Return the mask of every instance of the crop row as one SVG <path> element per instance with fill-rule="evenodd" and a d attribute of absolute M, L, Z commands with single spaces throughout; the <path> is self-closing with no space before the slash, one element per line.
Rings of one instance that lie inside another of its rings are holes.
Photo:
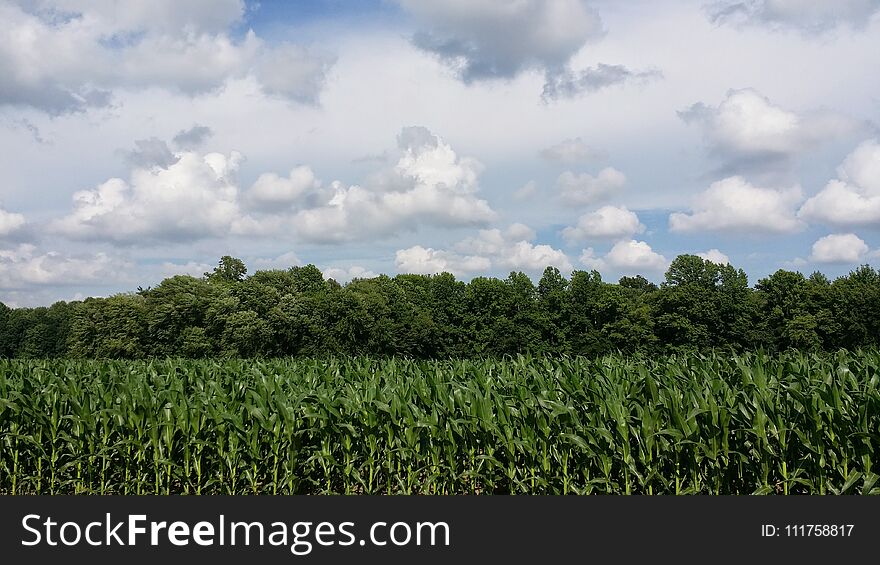
<path fill-rule="evenodd" d="M 832 354 L 675 355 L 659 358 L 621 357 L 555 359 L 522 357 L 481 361 L 417 361 L 400 359 L 140 361 L 0 360 L 0 493 L 192 494 L 361 493 L 567 493 L 724 494 L 771 493 L 879 493 L 876 464 L 880 435 L 880 351 L 840 352 Z"/>

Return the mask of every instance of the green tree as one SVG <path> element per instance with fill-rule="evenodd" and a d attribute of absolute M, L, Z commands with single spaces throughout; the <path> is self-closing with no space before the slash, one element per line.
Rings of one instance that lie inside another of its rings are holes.
<path fill-rule="evenodd" d="M 206 322 L 206 315 L 212 304 L 222 296 L 227 295 L 229 291 L 207 281 L 186 275 L 178 275 L 163 280 L 159 285 L 141 293 L 146 302 L 149 346 L 153 354 L 167 356 L 180 355 L 191 356 L 185 351 L 191 351 L 191 343 L 184 348 L 184 342 L 193 339 L 194 328 L 201 328 L 203 335 Z"/>
<path fill-rule="evenodd" d="M 751 293 L 745 272 L 730 265 L 720 265 L 693 255 L 680 255 L 672 262 L 666 274 L 665 281 L 657 292 L 651 294 L 650 298 L 654 311 L 656 332 L 661 341 L 669 347 L 699 349 L 714 347 L 742 349 L 751 345 L 757 337 L 753 328 L 758 316 L 757 305 L 750 297 Z"/>
<path fill-rule="evenodd" d="M 874 270 L 868 265 L 863 265 L 847 275 L 836 280 L 830 285 L 822 285 L 812 281 L 812 297 L 817 313 L 817 323 L 822 329 L 829 328 L 837 331 L 833 346 L 838 347 L 853 348 L 871 345 L 877 345 L 880 340 L 880 270 Z"/>
<path fill-rule="evenodd" d="M 145 298 L 136 294 L 120 294 L 107 298 L 87 299 L 76 307 L 70 333 L 70 354 L 75 357 L 104 358 L 140 358 L 153 354 L 147 346 L 147 311 Z"/>
<path fill-rule="evenodd" d="M 15 357 L 15 352 L 11 346 L 11 341 L 7 335 L 9 324 L 9 319 L 14 311 L 2 302 L 0 302 L 0 358 Z"/>
<path fill-rule="evenodd" d="M 242 281 L 247 273 L 247 268 L 242 260 L 226 255 L 219 260 L 218 265 L 212 272 L 207 272 L 204 274 L 205 278 L 213 282 L 233 283 Z"/>
<path fill-rule="evenodd" d="M 545 269 L 537 287 L 537 325 L 543 352 L 553 354 L 561 354 L 569 351 L 567 339 L 568 312 L 566 307 L 569 282 L 564 278 L 556 267 L 549 266 Z"/>
<path fill-rule="evenodd" d="M 431 318 L 434 322 L 437 334 L 436 355 L 443 357 L 460 357 L 470 354 L 473 350 L 468 341 L 469 337 L 465 324 L 467 285 L 462 281 L 458 281 L 451 273 L 445 272 L 430 277 L 430 285 L 429 290 L 430 302 L 428 306 Z"/>
<path fill-rule="evenodd" d="M 222 350 L 225 355 L 236 357 L 247 357 L 262 356 L 266 351 L 267 346 L 271 341 L 271 329 L 267 321 L 260 318 L 258 314 L 251 310 L 244 310 L 231 313 L 225 320 L 221 342 Z"/>
<path fill-rule="evenodd" d="M 605 285 L 598 270 L 588 271 L 574 271 L 570 280 L 567 310 L 569 314 L 567 330 L 571 353 L 578 355 L 594 356 L 606 353 L 613 349 L 613 344 L 609 343 L 606 335 L 601 329 L 603 324 L 599 317 L 599 305 Z"/>

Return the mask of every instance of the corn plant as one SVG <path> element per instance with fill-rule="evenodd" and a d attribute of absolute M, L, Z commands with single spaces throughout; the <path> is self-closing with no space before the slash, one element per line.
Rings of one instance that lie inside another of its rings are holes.
<path fill-rule="evenodd" d="M 536 494 L 880 494 L 876 464 L 880 442 L 880 351 L 839 352 L 827 354 L 678 354 L 660 358 L 609 356 L 596 359 L 522 356 L 500 360 L 327 359 L 98 361 L 94 360 L 0 360 L 0 492 L 14 494 L 301 494 L 305 493 Z"/>

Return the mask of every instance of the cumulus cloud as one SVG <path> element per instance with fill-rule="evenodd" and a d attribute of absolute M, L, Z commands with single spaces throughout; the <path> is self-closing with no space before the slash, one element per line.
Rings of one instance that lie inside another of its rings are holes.
<path fill-rule="evenodd" d="M 260 257 L 252 260 L 246 261 L 246 264 L 253 265 L 257 270 L 288 269 L 294 266 L 302 265 L 302 261 L 294 251 L 289 251 L 275 257 L 265 258 Z"/>
<path fill-rule="evenodd" d="M 582 215 L 575 226 L 565 228 L 562 232 L 563 238 L 569 242 L 574 242 L 595 239 L 614 239 L 629 238 L 637 233 L 641 233 L 645 230 L 645 226 L 641 224 L 636 214 L 625 207 L 604 206 L 595 211 Z"/>
<path fill-rule="evenodd" d="M 415 17 L 421 28 L 413 37 L 413 45 L 436 56 L 447 65 L 467 84 L 485 80 L 513 78 L 525 71 L 538 71 L 545 75 L 544 99 L 548 100 L 576 95 L 632 80 L 645 80 L 659 76 L 657 71 L 638 72 L 617 64 L 601 64 L 577 72 L 570 68 L 571 58 L 586 45 L 602 37 L 604 33 L 600 17 L 582 0 L 396 0 L 401 7 Z"/>
<path fill-rule="evenodd" d="M 463 256 L 453 252 L 415 245 L 406 249 L 398 250 L 395 255 L 395 262 L 398 272 L 412 274 L 434 274 L 444 272 L 449 272 L 458 276 L 481 271 L 488 271 L 491 267 L 491 261 L 485 257 L 469 256 Z"/>
<path fill-rule="evenodd" d="M 595 149 L 584 142 L 582 138 L 578 137 L 563 140 L 561 142 L 540 151 L 540 156 L 548 161 L 566 164 L 576 164 L 593 160 L 603 159 L 606 155 L 601 151 Z"/>
<path fill-rule="evenodd" d="M 0 28 L 0 74 L 4 77 L 0 84 L 0 105 L 15 105 L 36 107 L 53 114 L 79 110 L 92 106 L 104 106 L 110 101 L 109 92 L 96 88 L 72 69 L 106 59 L 98 46 L 82 38 L 83 33 L 78 30 L 78 20 L 53 26 L 34 15 L 25 12 L 20 6 L 5 1 L 0 3 L 0 20 L 3 24 Z"/>
<path fill-rule="evenodd" d="M 346 268 L 329 267 L 322 269 L 325 280 L 333 279 L 341 283 L 346 283 L 357 278 L 364 279 L 377 277 L 378 274 L 361 266 L 356 265 Z"/>
<path fill-rule="evenodd" d="M 204 273 L 212 271 L 216 265 L 204 263 L 197 261 L 187 261 L 184 263 L 176 263 L 172 261 L 165 261 L 160 264 L 158 270 L 161 278 L 168 278 L 177 275 L 187 275 L 195 277 L 201 277 Z"/>
<path fill-rule="evenodd" d="M 548 245 L 532 243 L 536 236 L 535 231 L 523 224 L 513 224 L 504 230 L 494 229 L 480 230 L 477 236 L 467 238 L 457 243 L 452 250 L 439 250 L 418 245 L 397 251 L 396 260 L 398 271 L 422 274 L 432 274 L 446 271 L 458 275 L 469 274 L 494 270 L 516 270 L 531 273 L 538 273 L 548 266 L 553 266 L 563 271 L 572 271 L 572 265 L 565 253 Z"/>
<path fill-rule="evenodd" d="M 398 0 L 399 4 L 427 29 L 416 34 L 413 40 L 416 46 L 438 56 L 454 68 L 465 82 L 495 78 L 512 78 L 526 69 L 552 70 L 564 67 L 575 53 L 588 42 L 600 38 L 603 33 L 601 19 L 582 0 Z"/>
<path fill-rule="evenodd" d="M 348 186 L 335 182 L 313 194 L 314 198 L 292 216 L 291 224 L 302 239 L 317 242 L 332 243 L 393 234 L 403 230 L 412 230 L 423 224 L 443 227 L 484 225 L 496 219 L 497 214 L 486 201 L 475 196 L 479 189 L 478 179 L 483 166 L 474 159 L 457 155 L 450 145 L 424 127 L 408 127 L 403 129 L 398 139 L 400 156 L 395 166 L 378 174 L 368 184 Z"/>
<path fill-rule="evenodd" d="M 550 264 L 564 271 L 570 271 L 573 267 L 564 252 L 544 244 L 532 244 L 537 235 L 530 227 L 516 222 L 503 231 L 497 228 L 479 231 L 476 237 L 467 238 L 455 245 L 455 250 L 461 253 L 466 253 L 489 259 L 494 267 L 532 272 L 540 272 Z"/>
<path fill-rule="evenodd" d="M 213 134 L 213 130 L 209 127 L 197 124 L 188 129 L 179 131 L 172 140 L 176 148 L 183 150 L 192 150 L 201 147 Z"/>
<path fill-rule="evenodd" d="M 108 64 L 115 65 L 109 69 L 101 68 L 96 74 L 91 68 L 81 71 L 86 77 L 90 72 L 97 75 L 92 79 L 110 89 L 120 87 L 137 88 L 160 87 L 190 95 L 195 95 L 212 91 L 222 86 L 228 78 L 244 76 L 259 58 L 265 56 L 269 49 L 253 32 L 248 32 L 241 40 L 235 40 L 224 34 L 195 34 L 187 32 L 180 36 L 148 36 L 134 45 L 111 51 L 105 54 Z"/>
<path fill-rule="evenodd" d="M 809 260 L 821 263 L 856 263 L 860 261 L 865 257 L 869 250 L 868 245 L 861 239 L 853 233 L 845 234 L 833 234 L 822 237 L 813 244 L 812 251 Z"/>
<path fill-rule="evenodd" d="M 184 241 L 229 235 L 277 236 L 285 235 L 309 242 L 334 243 L 386 236 L 426 224 L 437 227 L 482 226 L 498 217 L 487 201 L 477 197 L 478 178 L 483 166 L 474 159 L 458 156 L 447 143 L 423 127 L 404 128 L 400 137 L 400 157 L 396 164 L 376 174 L 362 186 L 332 182 L 325 186 L 308 166 L 297 166 L 285 177 L 272 172 L 260 175 L 250 188 L 241 192 L 237 174 L 243 155 L 234 151 L 228 154 L 182 151 L 168 159 L 163 142 L 141 142 L 130 160 L 137 163 L 128 181 L 115 177 L 93 189 L 75 192 L 73 212 L 50 223 L 50 231 L 78 239 L 107 241 L 124 244 Z"/>
<path fill-rule="evenodd" d="M 0 238 L 6 237 L 20 231 L 25 226 L 26 222 L 25 218 L 22 214 L 10 212 L 0 206 Z"/>
<path fill-rule="evenodd" d="M 250 30 L 238 39 L 230 35 L 231 27 L 243 16 L 244 3 L 237 0 L 181 2 L 167 0 L 145 3 L 120 3 L 113 1 L 48 0 L 29 3 L 0 1 L 0 73 L 5 78 L 0 84 L 0 105 L 32 107 L 57 115 L 110 105 L 114 89 L 160 87 L 191 95 L 212 91 L 224 85 L 227 79 L 253 74 L 266 92 L 302 102 L 315 102 L 332 59 L 293 45 L 269 46 Z"/>
<path fill-rule="evenodd" d="M 50 285 L 55 286 L 91 283 L 106 285 L 127 280 L 125 273 L 130 272 L 132 265 L 127 261 L 101 253 L 88 256 L 71 256 L 57 252 L 40 252 L 33 244 L 22 244 L 12 249 L 0 249 L 0 289 L 27 289 L 32 286 Z"/>
<path fill-rule="evenodd" d="M 853 152 L 849 154 L 837 170 L 839 178 L 832 180 L 817 194 L 806 201 L 797 214 L 804 219 L 821 222 L 840 227 L 857 226 L 880 226 L 880 143 L 876 140 L 869 140 L 860 144 Z"/>
<path fill-rule="evenodd" d="M 696 197 L 691 213 L 673 212 L 669 218 L 670 231 L 675 232 L 713 231 L 747 233 L 791 233 L 803 229 L 804 225 L 796 216 L 796 208 L 802 199 L 802 193 L 799 186 L 781 189 L 757 187 L 737 175 L 712 183 L 708 189 Z"/>
<path fill-rule="evenodd" d="M 280 206 L 290 206 L 296 203 L 307 193 L 318 189 L 321 184 L 310 167 L 306 166 L 298 166 L 291 171 L 287 177 L 281 177 L 274 173 L 262 173 L 247 192 L 247 199 L 249 204 L 254 207 L 275 210 Z"/>
<path fill-rule="evenodd" d="M 800 114 L 783 109 L 753 89 L 730 90 L 718 106 L 697 103 L 678 114 L 688 124 L 698 125 L 712 154 L 723 162 L 723 167 L 728 170 L 760 169 L 777 165 L 825 141 L 856 130 L 859 126 L 851 119 L 829 112 L 816 112 Z"/>
<path fill-rule="evenodd" d="M 596 66 L 576 72 L 567 69 L 557 72 L 547 74 L 547 79 L 543 91 L 543 97 L 545 101 L 563 98 L 573 98 L 581 94 L 593 92 L 612 86 L 632 82 L 644 84 L 652 80 L 657 80 L 663 78 L 663 74 L 658 70 L 634 71 L 622 65 L 617 64 L 613 65 L 600 63 Z"/>
<path fill-rule="evenodd" d="M 764 26 L 776 29 L 794 29 L 810 33 L 823 32 L 842 25 L 855 29 L 865 28 L 872 16 L 880 10 L 880 0 L 725 0 L 712 3 L 707 8 L 709 19 L 717 24 L 752 25 Z"/>
<path fill-rule="evenodd" d="M 696 253 L 697 256 L 703 259 L 719 265 L 726 265 L 730 264 L 730 260 L 728 256 L 716 248 L 714 248 L 704 252 Z"/>
<path fill-rule="evenodd" d="M 514 270 L 520 270 L 533 273 L 541 271 L 548 266 L 553 266 L 564 272 L 569 272 L 574 268 L 565 253 L 546 244 L 534 244 L 524 241 L 518 241 L 504 251 L 502 255 L 494 260 L 497 265 Z"/>
<path fill-rule="evenodd" d="M 215 153 L 203 155 L 193 152 L 183 152 L 175 163 L 166 168 L 135 168 L 128 182 L 119 178 L 112 178 L 94 189 L 79 191 L 73 194 L 74 208 L 70 214 L 50 223 L 50 231 L 77 239 L 106 240 L 119 243 L 153 242 L 158 240 L 171 241 L 183 241 L 227 234 L 240 216 L 237 200 L 237 171 L 243 156 L 236 152 L 226 155 Z"/>
<path fill-rule="evenodd" d="M 500 256 L 511 243 L 521 241 L 532 241 L 536 236 L 536 232 L 525 224 L 517 223 L 511 225 L 504 231 L 497 228 L 480 230 L 477 236 L 466 238 L 455 245 L 455 249 L 460 252 L 488 256 Z"/>
<path fill-rule="evenodd" d="M 556 185 L 560 192 L 561 198 L 568 204 L 581 206 L 591 204 L 605 199 L 614 193 L 622 189 L 626 181 L 625 175 L 612 167 L 606 167 L 595 176 L 586 173 L 576 174 L 571 171 L 565 171 L 558 177 Z"/>
<path fill-rule="evenodd" d="M 580 262 L 589 268 L 601 271 L 612 269 L 621 272 L 651 272 L 664 271 L 670 263 L 664 256 L 655 252 L 648 243 L 631 239 L 618 241 L 604 257 L 597 256 L 593 248 L 585 248 L 580 257 Z"/>

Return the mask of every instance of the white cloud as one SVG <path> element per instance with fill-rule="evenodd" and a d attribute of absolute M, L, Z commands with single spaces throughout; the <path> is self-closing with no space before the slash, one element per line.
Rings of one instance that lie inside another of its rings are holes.
<path fill-rule="evenodd" d="M 533 240 L 536 236 L 535 231 L 523 224 L 518 223 L 510 226 L 504 231 L 497 228 L 480 230 L 477 236 L 466 238 L 455 245 L 455 249 L 460 252 L 478 255 L 491 256 L 501 255 L 512 242 Z"/>
<path fill-rule="evenodd" d="M 625 207 L 604 206 L 595 211 L 582 215 L 575 226 L 565 228 L 562 232 L 563 238 L 570 242 L 582 241 L 592 239 L 614 239 L 629 238 L 637 233 L 641 233 L 645 230 L 645 226 L 641 224 L 636 214 Z"/>
<path fill-rule="evenodd" d="M 613 268 L 625 271 L 664 271 L 670 263 L 664 256 L 653 251 L 650 245 L 643 241 L 630 240 L 617 242 L 605 257 L 605 261 Z"/>
<path fill-rule="evenodd" d="M 791 233 L 803 229 L 803 223 L 796 218 L 795 209 L 803 197 L 799 186 L 783 189 L 764 188 L 754 186 L 741 177 L 734 176 L 712 183 L 708 189 L 697 196 L 690 214 L 680 212 L 672 213 L 669 218 L 670 231 L 677 232 L 712 231 L 747 233 Z"/>
<path fill-rule="evenodd" d="M 859 145 L 844 161 L 837 170 L 839 178 L 832 180 L 817 194 L 806 201 L 797 214 L 804 219 L 826 223 L 839 227 L 872 226 L 880 225 L 880 143 L 876 140 L 868 140 Z"/>
<path fill-rule="evenodd" d="M 463 256 L 452 252 L 415 245 L 409 248 L 398 250 L 395 255 L 395 262 L 398 272 L 412 274 L 434 274 L 444 272 L 449 272 L 458 276 L 465 274 L 490 270 L 491 262 L 488 258 L 473 256 Z"/>
<path fill-rule="evenodd" d="M 149 36 L 132 46 L 102 54 L 107 60 L 108 68 L 85 68 L 80 71 L 80 76 L 88 77 L 105 88 L 130 87 L 145 88 L 155 86 L 192 95 L 211 91 L 223 85 L 228 78 L 243 76 L 259 57 L 266 56 L 267 48 L 253 32 L 247 33 L 242 40 L 236 41 L 224 34 L 195 34 L 189 32 L 176 36 Z"/>
<path fill-rule="evenodd" d="M 549 161 L 567 164 L 576 164 L 588 161 L 601 159 L 605 157 L 603 152 L 592 148 L 579 137 L 564 140 L 559 143 L 544 149 L 540 152 L 540 156 Z"/>
<path fill-rule="evenodd" d="M 587 267 L 598 271 L 602 271 L 606 270 L 607 266 L 606 262 L 601 257 L 597 256 L 595 251 L 591 246 L 583 250 L 579 259 L 582 264 Z"/>
<path fill-rule="evenodd" d="M 315 103 L 333 58 L 292 45 L 269 46 L 250 30 L 237 40 L 230 36 L 231 26 L 239 22 L 244 12 L 244 3 L 238 0 L 179 2 L 172 0 L 121 4 L 114 1 L 48 0 L 24 5 L 2 0 L 0 6 L 0 72 L 4 78 L 0 85 L 0 105 L 29 106 L 56 115 L 110 105 L 114 90 L 159 87 L 192 95 L 214 90 L 224 85 L 228 79 L 254 74 L 266 92 L 300 102 Z"/>
<path fill-rule="evenodd" d="M 242 156 L 235 152 L 228 155 L 213 153 L 203 155 L 193 152 L 179 153 L 179 160 L 167 168 L 135 168 L 129 181 L 113 178 L 91 190 L 79 191 L 73 194 L 74 210 L 68 215 L 50 223 L 50 231 L 76 239 L 105 240 L 120 243 L 144 243 L 158 240 L 183 241 L 228 234 L 240 216 L 237 200 L 237 172 Z"/>
<path fill-rule="evenodd" d="M 50 231 L 76 239 L 108 241 L 127 244 L 184 241 L 231 235 L 273 236 L 285 235 L 305 241 L 333 243 L 387 236 L 425 224 L 437 227 L 486 225 L 498 216 L 485 200 L 476 197 L 482 165 L 474 159 L 458 156 L 448 144 L 425 128 L 403 128 L 398 164 L 377 174 L 364 185 L 347 186 L 336 180 L 325 187 L 307 165 L 294 168 L 285 178 L 273 173 L 262 174 L 241 196 L 237 175 L 243 156 L 237 152 L 200 154 L 192 151 L 172 154 L 173 159 L 161 154 L 159 166 L 139 166 L 133 170 L 129 181 L 114 177 L 94 189 L 74 193 L 74 210 L 67 216 L 50 222 Z M 140 161 L 156 161 L 152 145 L 148 153 L 137 153 Z"/>
<path fill-rule="evenodd" d="M 4 78 L 0 83 L 0 104 L 7 104 L 38 107 L 54 114 L 80 109 L 96 105 L 107 105 L 108 93 L 94 88 L 76 72 L 71 70 L 91 64 L 107 63 L 105 54 L 92 40 L 83 38 L 89 32 L 79 29 L 81 24 L 76 20 L 56 28 L 25 12 L 15 5 L 0 1 L 0 20 L 3 24 L 0 28 L 0 73 Z"/>
<path fill-rule="evenodd" d="M 729 90 L 724 100 L 716 107 L 698 103 L 678 114 L 687 123 L 695 123 L 701 127 L 705 140 L 713 154 L 722 159 L 728 168 L 735 169 L 761 167 L 792 157 L 823 142 L 854 130 L 858 127 L 854 121 L 831 112 L 817 112 L 801 114 L 789 111 L 771 103 L 769 99 L 752 89 Z"/>
<path fill-rule="evenodd" d="M 252 264 L 255 270 L 289 269 L 290 267 L 302 265 L 302 262 L 296 252 L 290 251 L 273 258 L 257 258 L 246 262 L 246 264 Z"/>
<path fill-rule="evenodd" d="M 184 263 L 176 263 L 169 261 L 159 264 L 159 272 L 162 278 L 168 278 L 177 275 L 187 275 L 195 277 L 200 277 L 207 272 L 211 272 L 215 267 L 215 265 L 194 261 L 188 261 Z"/>
<path fill-rule="evenodd" d="M 772 28 L 793 29 L 811 33 L 822 32 L 843 25 L 858 29 L 866 27 L 870 19 L 880 8 L 880 0 L 724 0 L 708 5 L 708 13 L 711 20 L 716 23 L 732 23 L 738 25 L 758 25 Z"/>
<path fill-rule="evenodd" d="M 71 256 L 54 251 L 42 253 L 34 246 L 29 244 L 23 244 L 11 249 L 0 249 L 0 289 L 28 289 L 32 286 L 50 285 L 55 286 L 91 283 L 103 285 L 129 281 L 125 273 L 130 273 L 132 267 L 131 263 L 108 255 L 104 253 L 99 253 L 88 256 Z"/>
<path fill-rule="evenodd" d="M 632 80 L 643 80 L 660 76 L 658 71 L 635 72 L 622 65 L 600 63 L 594 67 L 575 72 L 570 67 L 571 59 L 588 43 L 604 36 L 601 19 L 583 0 L 396 0 L 423 28 L 412 37 L 415 46 L 438 57 L 466 84 L 493 79 L 511 79 L 526 71 L 539 71 L 546 77 L 542 96 L 546 100 L 566 98 Z"/>
<path fill-rule="evenodd" d="M 398 251 L 396 257 L 398 271 L 425 274 L 447 271 L 457 275 L 503 269 L 538 273 L 548 266 L 554 266 L 564 272 L 572 270 L 572 264 L 564 252 L 545 244 L 535 244 L 531 242 L 536 236 L 535 231 L 523 224 L 513 224 L 504 231 L 496 228 L 479 231 L 477 236 L 467 238 L 457 243 L 451 251 L 428 248 L 418 245 Z"/>
<path fill-rule="evenodd" d="M 622 272 L 654 272 L 666 270 L 670 262 L 664 256 L 653 251 L 650 245 L 644 241 L 630 240 L 624 240 L 616 243 L 604 257 L 598 257 L 592 247 L 584 249 L 580 258 L 581 263 L 589 268 L 601 271 L 612 269 Z"/>
<path fill-rule="evenodd" d="M 416 229 L 421 223 L 441 227 L 486 225 L 498 216 L 485 200 L 477 198 L 478 180 L 483 165 L 471 158 L 458 156 L 452 148 L 440 138 L 423 127 L 403 128 L 399 138 L 401 154 L 396 166 L 375 176 L 375 184 L 345 186 L 340 183 L 333 183 L 324 195 L 316 195 L 316 203 L 298 211 L 291 219 L 291 224 L 302 239 L 317 242 L 340 242 L 393 234 L 403 230 Z"/>
<path fill-rule="evenodd" d="M 10 212 L 0 207 L 0 237 L 8 236 L 18 231 L 23 228 L 26 222 L 24 217 L 22 214 Z"/>
<path fill-rule="evenodd" d="M 845 181 L 861 187 L 873 195 L 880 195 L 880 143 L 874 139 L 863 142 L 850 154 L 846 158 L 838 170 L 841 179 Z"/>
<path fill-rule="evenodd" d="M 308 192 L 317 190 L 320 186 L 320 182 L 316 178 L 311 168 L 307 166 L 298 166 L 292 170 L 287 177 L 281 177 L 274 173 L 261 174 L 248 191 L 246 196 L 248 203 L 257 208 L 277 209 L 279 207 L 291 206 L 301 199 L 303 195 Z"/>
<path fill-rule="evenodd" d="M 703 259 L 719 265 L 726 265 L 730 264 L 730 260 L 728 256 L 716 248 L 714 248 L 704 252 L 696 253 L 697 256 Z"/>
<path fill-rule="evenodd" d="M 822 237 L 813 244 L 810 261 L 822 263 L 857 263 L 865 257 L 869 250 L 868 244 L 854 234 L 848 233 L 846 234 L 833 234 Z"/>
<path fill-rule="evenodd" d="M 217 32 L 222 31 L 242 18 L 246 9 L 244 0 L 189 0 L 183 3 L 178 0 L 152 0 L 148 2 L 129 2 L 123 5 L 116 0 L 15 0 L 20 4 L 29 7 L 30 12 L 51 20 L 61 15 L 68 15 L 79 19 L 104 37 L 127 32 L 155 31 L 169 33 L 190 29 L 198 31 Z"/>
<path fill-rule="evenodd" d="M 525 241 L 518 241 L 504 251 L 502 255 L 495 260 L 497 265 L 515 270 L 521 270 L 527 272 L 540 272 L 548 266 L 553 266 L 564 272 L 569 272 L 574 268 L 565 253 L 546 244 L 535 244 Z"/>
<path fill-rule="evenodd" d="M 364 279 L 377 277 L 378 274 L 361 266 L 356 265 L 346 268 L 329 267 L 322 269 L 323 274 L 325 279 L 333 279 L 340 283 L 346 283 L 356 278 L 360 278 Z"/>
<path fill-rule="evenodd" d="M 438 56 L 453 68 L 465 82 L 497 78 L 511 78 L 528 69 L 536 69 L 549 72 L 565 67 L 573 55 L 590 40 L 598 39 L 603 33 L 601 19 L 582 0 L 397 0 L 399 4 L 427 28 L 414 37 L 414 45 Z"/>
<path fill-rule="evenodd" d="M 595 176 L 586 173 L 576 174 L 570 171 L 563 172 L 557 179 L 557 187 L 560 191 L 562 199 L 566 202 L 573 205 L 588 205 L 604 199 L 623 188 L 626 181 L 625 175 L 612 167 L 606 167 Z"/>

